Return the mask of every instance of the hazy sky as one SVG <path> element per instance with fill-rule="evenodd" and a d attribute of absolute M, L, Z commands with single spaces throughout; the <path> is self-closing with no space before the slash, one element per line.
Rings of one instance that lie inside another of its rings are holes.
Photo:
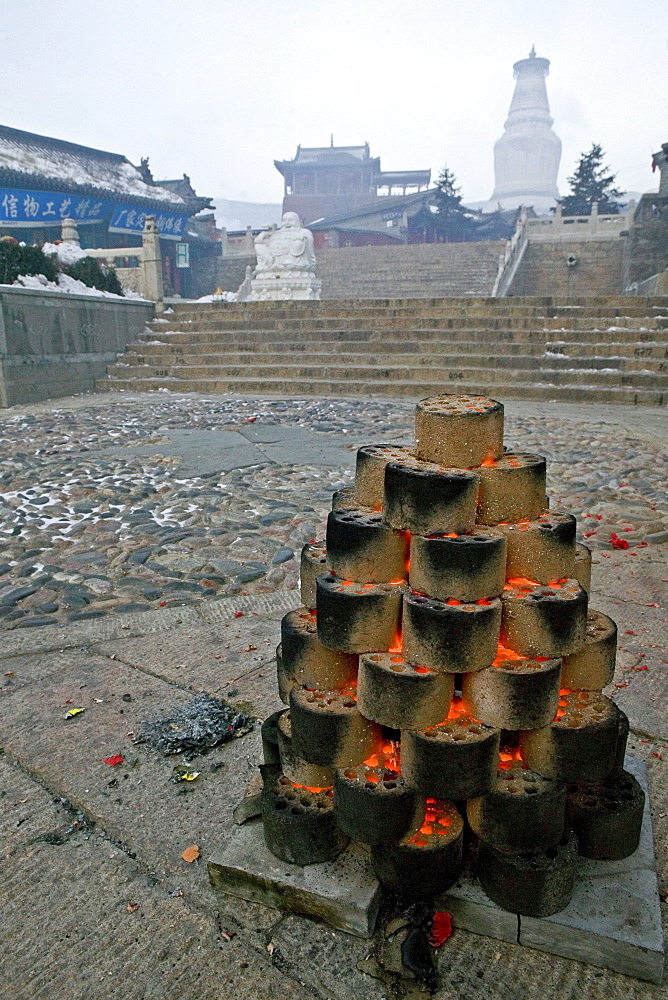
<path fill-rule="evenodd" d="M 368 142 L 386 170 L 431 168 L 434 179 L 445 163 L 454 171 L 466 200 L 489 198 L 493 185 L 493 143 L 502 131 L 513 90 L 512 63 L 527 56 L 532 45 L 552 62 L 547 84 L 555 130 L 564 143 L 559 185 L 563 194 L 577 157 L 595 141 L 600 142 L 623 190 L 656 190 L 659 176 L 650 172 L 650 154 L 668 139 L 668 0 L 251 0 L 19 0 L 2 0 L 0 82 L 3 104 L 0 123 L 127 155 L 135 163 L 148 154 L 156 179 L 189 174 L 198 193 L 254 201 L 281 201 L 283 184 L 272 160 L 293 158 L 298 143 L 306 145 L 348 144 Z"/>

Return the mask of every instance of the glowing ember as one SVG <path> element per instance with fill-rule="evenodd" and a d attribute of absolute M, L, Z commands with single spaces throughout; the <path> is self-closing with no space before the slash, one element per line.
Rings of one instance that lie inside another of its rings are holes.
<path fill-rule="evenodd" d="M 433 799 L 426 799 L 427 807 L 423 824 L 418 831 L 405 839 L 405 843 L 421 847 L 429 846 L 429 838 L 434 837 L 448 835 L 451 822 L 451 815 L 448 815 L 448 809 L 452 809 L 450 804 Z M 432 843 L 435 847 L 434 839 Z"/>
<path fill-rule="evenodd" d="M 512 752 L 504 751 L 499 753 L 499 761 L 498 768 L 504 770 L 510 770 L 515 761 L 520 762 L 525 769 L 529 768 L 523 761 L 519 747 Z"/>
<path fill-rule="evenodd" d="M 523 661 L 529 659 L 526 656 L 519 654 L 513 650 L 504 646 L 499 643 L 497 652 L 497 656 L 492 665 L 499 668 L 505 661 Z"/>
<path fill-rule="evenodd" d="M 304 790 L 313 793 L 319 793 L 330 789 L 334 786 L 315 787 L 300 785 L 293 782 L 293 787 L 297 789 Z"/>

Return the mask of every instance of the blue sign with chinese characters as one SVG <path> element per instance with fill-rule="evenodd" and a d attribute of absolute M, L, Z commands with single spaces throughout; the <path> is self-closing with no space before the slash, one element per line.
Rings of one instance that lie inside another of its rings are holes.
<path fill-rule="evenodd" d="M 114 205 L 112 201 L 49 191 L 6 189 L 0 188 L 0 226 L 22 226 L 20 227 L 58 225 L 66 218 L 71 218 L 80 223 L 96 223 L 107 217 Z"/>
<path fill-rule="evenodd" d="M 175 212 L 150 209 L 143 210 L 139 207 L 104 199 L 54 192 L 0 188 L 0 227 L 35 227 L 60 226 L 64 218 L 71 218 L 79 224 L 109 222 L 109 231 L 141 235 L 148 215 L 155 216 L 157 230 L 163 238 L 179 240 L 184 237 L 187 215 Z"/>
<path fill-rule="evenodd" d="M 142 234 L 147 215 L 155 216 L 157 232 L 164 238 L 181 239 L 184 234 L 187 219 L 186 215 L 166 211 L 152 210 L 142 210 L 138 207 L 120 204 L 115 204 L 108 231 Z"/>

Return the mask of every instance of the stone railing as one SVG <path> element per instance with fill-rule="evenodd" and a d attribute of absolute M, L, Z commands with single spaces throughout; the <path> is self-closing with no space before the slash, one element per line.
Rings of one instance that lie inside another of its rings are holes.
<path fill-rule="evenodd" d="M 224 226 L 221 230 L 221 256 L 225 258 L 228 257 L 251 257 L 255 255 L 254 237 L 263 230 L 258 229 L 254 230 L 249 225 L 243 233 L 228 233 Z"/>
<path fill-rule="evenodd" d="M 505 297 L 508 293 L 525 253 L 527 244 L 533 242 L 601 241 L 621 238 L 625 235 L 633 224 L 636 203 L 631 199 L 626 213 L 599 215 L 596 202 L 592 207 L 591 216 L 563 216 L 561 206 L 556 207 L 554 215 L 549 217 L 527 218 L 526 209 L 522 208 L 513 237 L 507 243 L 505 253 L 500 256 L 497 276 L 492 293 L 493 297 Z"/>
<path fill-rule="evenodd" d="M 499 266 L 492 292 L 492 297 L 504 297 L 508 292 L 525 252 L 527 243 L 526 231 L 527 223 L 527 216 L 526 209 L 522 208 L 513 236 L 507 241 L 505 251 L 499 258 Z"/>
<path fill-rule="evenodd" d="M 645 297 L 664 296 L 668 296 L 668 268 L 640 282 L 634 282 L 625 288 L 624 295 L 628 295 Z"/>
<path fill-rule="evenodd" d="M 564 216 L 559 205 L 552 217 L 526 219 L 527 237 L 530 241 L 602 240 L 617 238 L 632 226 L 635 209 L 635 202 L 631 200 L 626 214 L 599 214 L 597 204 L 593 204 L 591 214 L 583 216 Z"/>
<path fill-rule="evenodd" d="M 156 312 L 162 311 L 164 297 L 162 275 L 162 261 L 159 236 L 153 216 L 148 216 L 142 236 L 142 247 L 96 248 L 86 248 L 85 253 L 114 269 L 122 286 L 155 303 Z M 78 231 L 74 220 L 65 219 L 62 228 L 62 243 L 70 242 L 79 245 Z"/>

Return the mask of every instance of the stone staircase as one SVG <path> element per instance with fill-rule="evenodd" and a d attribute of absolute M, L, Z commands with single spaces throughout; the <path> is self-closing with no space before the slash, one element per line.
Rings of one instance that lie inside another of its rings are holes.
<path fill-rule="evenodd" d="M 322 299 L 364 299 L 491 296 L 497 273 L 500 255 L 506 246 L 502 240 L 481 242 L 438 244 L 418 244 L 387 246 L 344 247 L 337 249 L 318 249 L 317 254 L 317 275 L 322 281 Z"/>
<path fill-rule="evenodd" d="M 342 396 L 418 397 L 445 391 L 482 393 L 493 397 L 661 405 L 668 403 L 668 298 L 613 297 L 568 299 L 534 298 L 466 298 L 217 304 L 178 304 L 173 314 L 154 321 L 145 335 L 127 349 L 98 384 L 99 390 L 120 389 L 141 391 L 165 388 L 178 392 Z"/>

